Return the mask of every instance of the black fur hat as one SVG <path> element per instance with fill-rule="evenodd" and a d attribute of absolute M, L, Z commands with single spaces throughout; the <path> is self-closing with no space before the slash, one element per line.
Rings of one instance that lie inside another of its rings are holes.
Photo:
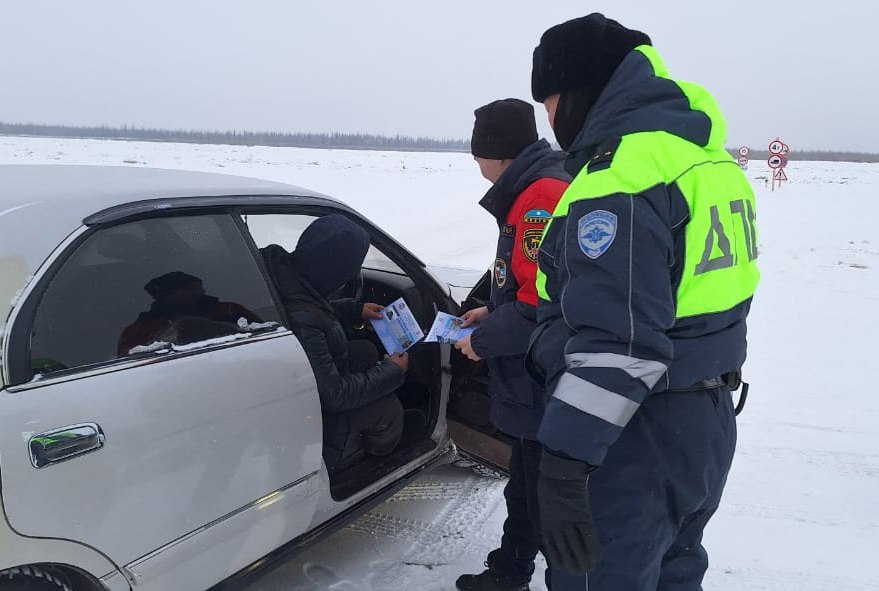
<path fill-rule="evenodd" d="M 593 13 L 583 17 L 577 18 L 552 27 L 545 32 L 533 54 L 532 89 L 533 99 L 542 103 L 548 96 L 578 88 L 588 88 L 600 93 L 624 58 L 637 46 L 652 43 L 645 33 L 627 28 L 616 21 L 608 18 L 599 13 Z"/>

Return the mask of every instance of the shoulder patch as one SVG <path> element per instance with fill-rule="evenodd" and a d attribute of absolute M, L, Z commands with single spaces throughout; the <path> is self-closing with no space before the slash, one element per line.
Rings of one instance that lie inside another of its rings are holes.
<path fill-rule="evenodd" d="M 587 165 L 587 172 L 594 172 L 610 168 L 615 154 L 621 143 L 621 138 L 617 137 L 607 140 L 598 146 L 595 153 L 589 161 Z"/>
<path fill-rule="evenodd" d="M 514 236 L 515 234 L 516 226 L 511 224 L 505 224 L 502 228 L 502 234 L 505 235 Z"/>
<path fill-rule="evenodd" d="M 578 241 L 582 252 L 591 259 L 596 259 L 606 252 L 612 244 L 616 236 L 618 221 L 617 214 L 604 210 L 596 210 L 581 217 L 578 224 Z"/>
<path fill-rule="evenodd" d="M 522 248 L 527 259 L 532 262 L 537 262 L 539 247 L 543 234 L 544 230 L 543 228 L 533 228 L 524 231 L 523 238 Z"/>
<path fill-rule="evenodd" d="M 503 288 L 506 283 L 507 277 L 507 265 L 506 261 L 502 258 L 496 258 L 494 266 L 494 273 L 493 273 L 496 284 L 499 288 Z"/>
<path fill-rule="evenodd" d="M 552 216 L 548 211 L 540 209 L 534 209 L 526 212 L 523 219 L 524 222 L 530 224 L 547 224 Z"/>

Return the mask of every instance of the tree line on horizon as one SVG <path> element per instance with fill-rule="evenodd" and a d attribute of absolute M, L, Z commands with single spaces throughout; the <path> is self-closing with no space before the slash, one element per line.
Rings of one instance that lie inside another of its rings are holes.
<path fill-rule="evenodd" d="M 89 139 L 134 140 L 143 141 L 243 145 L 255 145 L 281 147 L 389 150 L 394 151 L 441 151 L 470 153 L 470 139 L 443 139 L 397 135 L 393 136 L 358 133 L 324 133 L 256 132 L 232 130 L 222 131 L 158 129 L 125 125 L 121 127 L 99 126 L 74 126 L 0 122 L 0 135 L 49 137 Z M 875 163 L 879 162 L 879 154 L 866 152 L 819 150 L 792 150 L 788 156 L 790 160 L 819 161 L 837 161 Z M 750 162 L 766 161 L 769 153 L 764 150 L 753 150 L 749 155 Z M 739 158 L 738 149 L 728 148 L 734 158 Z"/>
<path fill-rule="evenodd" d="M 442 139 L 396 135 L 392 136 L 358 133 L 322 133 L 256 132 L 232 130 L 220 131 L 165 129 L 125 126 L 120 127 L 51 125 L 27 123 L 0 123 L 0 135 L 51 137 L 87 139 L 135 140 L 142 141 L 269 146 L 277 147 L 326 148 L 419 151 L 441 151 L 470 152 L 469 139 Z"/>

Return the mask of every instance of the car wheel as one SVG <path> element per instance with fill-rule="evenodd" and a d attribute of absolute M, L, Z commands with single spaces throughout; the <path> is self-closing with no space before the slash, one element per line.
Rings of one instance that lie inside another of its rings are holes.
<path fill-rule="evenodd" d="M 71 586 L 58 574 L 53 571 L 37 567 L 21 567 L 4 570 L 0 574 L 0 591 L 72 591 Z"/>

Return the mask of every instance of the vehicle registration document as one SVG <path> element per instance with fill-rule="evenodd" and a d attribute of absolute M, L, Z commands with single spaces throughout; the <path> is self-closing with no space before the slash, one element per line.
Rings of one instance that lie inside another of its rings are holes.
<path fill-rule="evenodd" d="M 373 328 L 380 339 L 388 354 L 401 353 L 409 349 L 425 336 L 405 301 L 400 297 L 382 310 L 382 319 L 370 319 Z"/>

